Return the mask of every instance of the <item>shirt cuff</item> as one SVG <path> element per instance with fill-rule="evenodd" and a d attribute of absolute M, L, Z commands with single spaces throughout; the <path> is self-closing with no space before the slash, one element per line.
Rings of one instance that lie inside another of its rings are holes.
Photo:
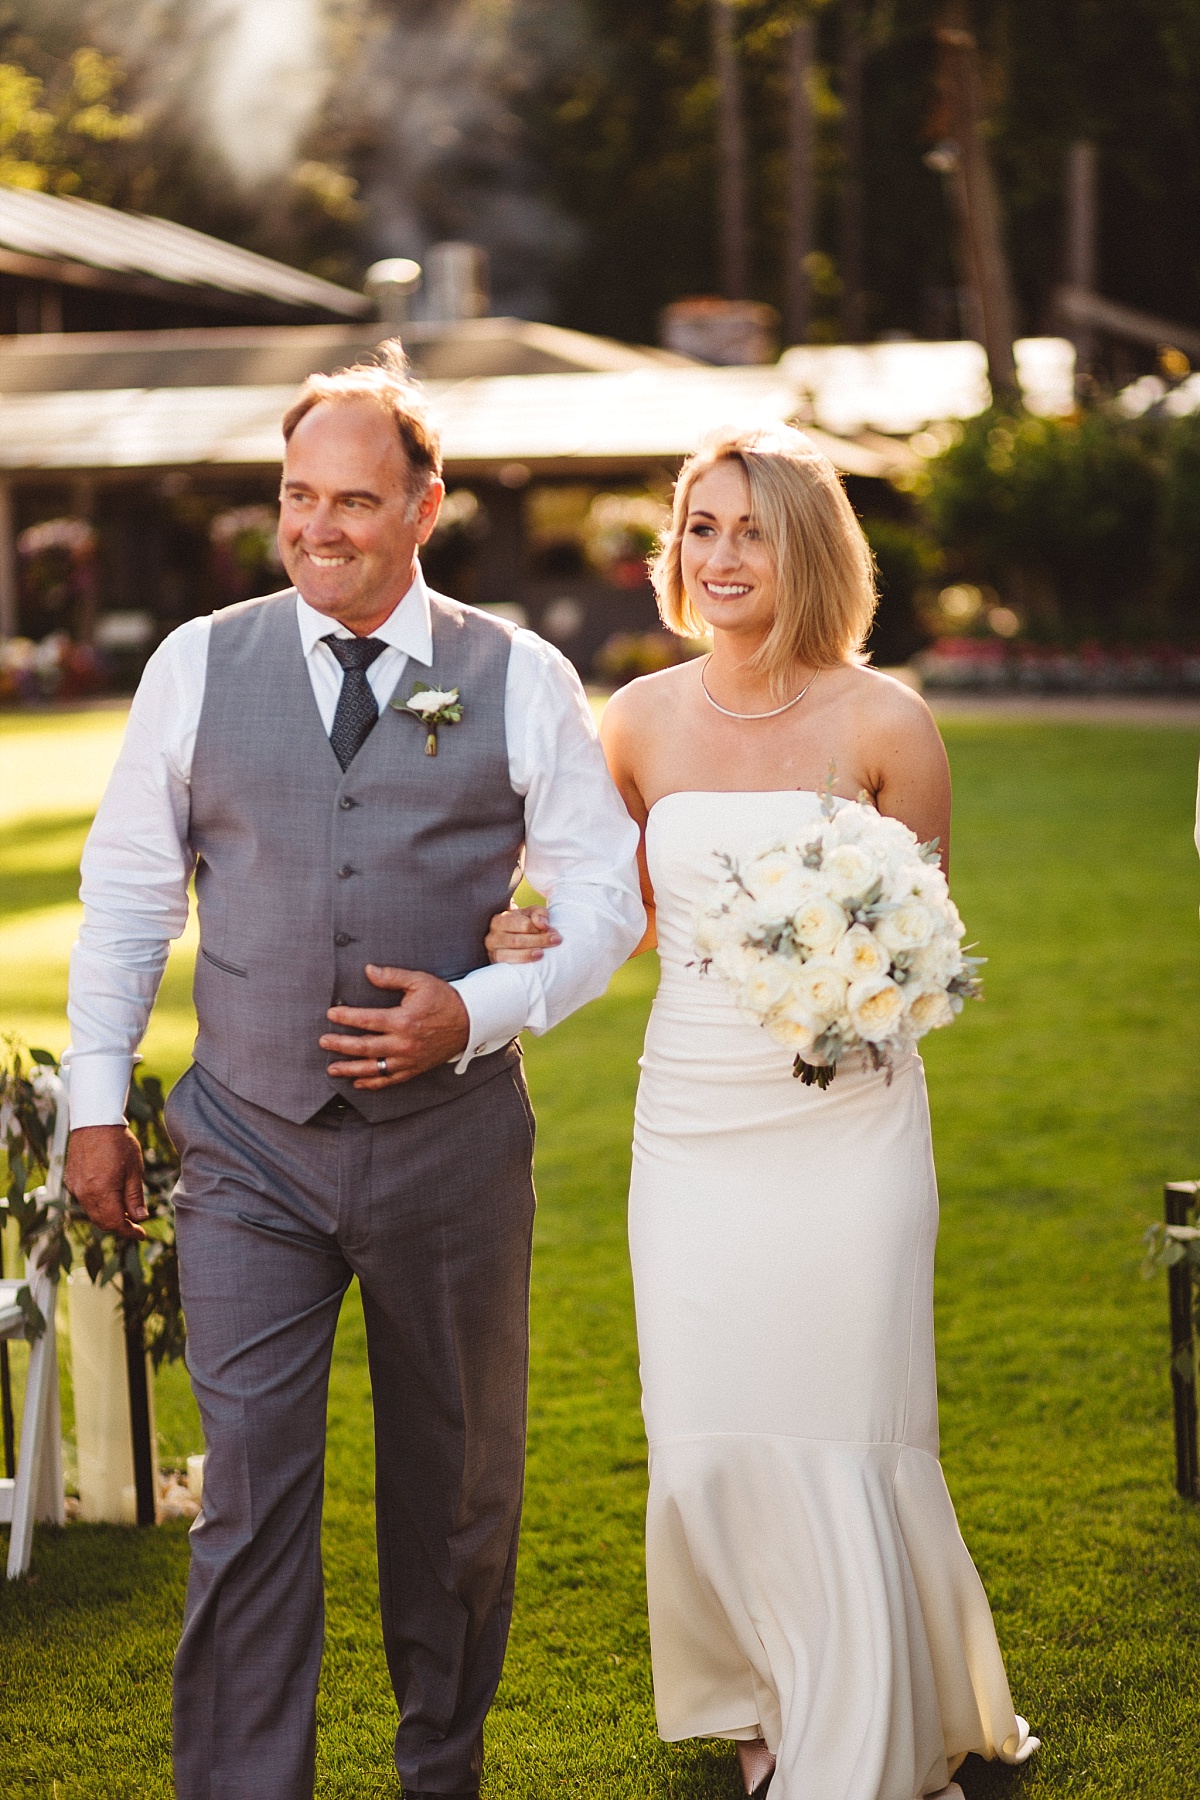
<path fill-rule="evenodd" d="M 456 1072 L 461 1074 L 476 1057 L 504 1047 L 530 1023 L 530 998 L 523 975 L 517 965 L 496 963 L 481 968 L 450 984 L 460 996 L 468 1012 L 470 1033 L 467 1046 L 455 1065 Z"/>
<path fill-rule="evenodd" d="M 68 1051 L 64 1059 L 63 1073 L 67 1082 L 71 1129 L 103 1125 L 124 1125 L 126 1121 L 126 1103 L 134 1059 L 128 1056 L 94 1053 L 75 1057 Z"/>

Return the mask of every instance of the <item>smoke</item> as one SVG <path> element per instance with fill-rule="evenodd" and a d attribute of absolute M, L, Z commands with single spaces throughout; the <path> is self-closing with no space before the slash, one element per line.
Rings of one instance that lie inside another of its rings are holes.
<path fill-rule="evenodd" d="M 364 30 L 357 78 L 348 94 L 370 142 L 361 164 L 369 254 L 422 257 L 433 241 L 463 238 L 488 251 L 494 310 L 533 319 L 548 317 L 554 267 L 576 247 L 575 227 L 547 198 L 522 115 L 523 108 L 587 53 L 589 41 L 582 0 L 394 0 L 374 7 Z"/>
<path fill-rule="evenodd" d="M 200 50 L 198 74 L 207 121 L 213 140 L 241 183 L 250 186 L 286 173 L 296 161 L 301 144 L 326 95 L 330 73 L 326 59 L 321 10 L 317 0 L 197 0 L 192 9 L 197 46 Z"/>
<path fill-rule="evenodd" d="M 325 28 L 326 0 L 89 0 L 27 0 L 23 9 L 36 36 L 38 23 L 53 24 L 59 32 L 69 21 L 77 41 L 91 41 L 120 55 L 130 73 L 139 108 L 155 123 L 165 118 L 197 140 L 197 148 L 218 156 L 239 187 L 249 190 L 288 172 L 326 97 L 331 75 Z"/>
<path fill-rule="evenodd" d="M 227 200 L 249 221 L 259 217 L 264 248 L 284 215 L 297 165 L 352 177 L 359 183 L 358 250 L 363 264 L 388 254 L 422 258 L 431 243 L 449 238 L 474 241 L 488 251 L 494 309 L 526 317 L 548 317 L 555 267 L 576 248 L 576 229 L 547 196 L 525 121 L 558 76 L 592 54 L 584 0 L 14 0 L 36 38 L 39 25 L 118 53 L 131 73 L 129 98 L 156 128 L 189 147 L 206 176 L 205 218 L 216 219 Z"/>

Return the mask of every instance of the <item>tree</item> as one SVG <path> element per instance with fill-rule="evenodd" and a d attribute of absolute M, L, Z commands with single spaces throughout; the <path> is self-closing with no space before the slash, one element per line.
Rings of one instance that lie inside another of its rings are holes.
<path fill-rule="evenodd" d="M 114 110 L 112 102 L 124 79 L 120 63 L 89 46 L 75 50 L 61 80 L 48 89 L 43 81 L 18 64 L 0 61 L 0 184 L 108 201 L 112 196 L 115 172 L 98 147 L 127 142 L 141 134 L 142 121 L 134 114 Z"/>

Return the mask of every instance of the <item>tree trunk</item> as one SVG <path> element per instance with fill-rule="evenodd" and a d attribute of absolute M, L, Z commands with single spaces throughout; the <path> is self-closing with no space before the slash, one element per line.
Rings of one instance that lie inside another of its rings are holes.
<path fill-rule="evenodd" d="M 963 262 L 978 299 L 992 391 L 997 400 L 1020 403 L 1013 346 L 1015 334 L 1013 299 L 1001 232 L 998 201 L 983 135 L 982 105 L 976 39 L 958 21 L 960 10 L 954 6 L 937 32 L 943 93 L 953 124 L 959 163 L 953 175 L 962 214 Z"/>
<path fill-rule="evenodd" d="M 746 197 L 746 154 L 742 108 L 741 83 L 734 32 L 732 0 L 713 0 L 714 61 L 718 92 L 718 206 L 720 225 L 721 288 L 726 299 L 745 299 L 748 295 L 747 212 Z"/>
<path fill-rule="evenodd" d="M 843 339 L 848 342 L 861 341 L 865 330 L 863 193 L 863 47 L 861 0 L 843 0 L 842 12 L 841 131 L 842 166 L 839 247 L 840 275 L 842 284 L 841 321 Z"/>
<path fill-rule="evenodd" d="M 1098 214 L 1097 191 L 1098 157 L 1095 145 L 1085 141 L 1075 141 L 1068 147 L 1066 163 L 1066 282 L 1069 287 L 1087 294 L 1095 294 L 1098 286 Z M 1076 378 L 1092 374 L 1097 354 L 1097 334 L 1085 324 L 1079 324 L 1072 333 L 1076 349 Z"/>
<path fill-rule="evenodd" d="M 814 113 L 811 88 L 815 41 L 815 22 L 810 15 L 796 19 L 789 37 L 787 50 L 788 94 L 787 222 L 785 288 L 785 330 L 788 343 L 800 344 L 806 341 L 811 314 L 810 282 L 808 260 L 813 248 L 814 222 Z"/>

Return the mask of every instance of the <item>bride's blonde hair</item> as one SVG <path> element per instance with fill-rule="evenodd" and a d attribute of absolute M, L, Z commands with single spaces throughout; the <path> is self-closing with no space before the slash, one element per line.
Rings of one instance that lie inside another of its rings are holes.
<path fill-rule="evenodd" d="M 777 428 L 721 433 L 685 462 L 675 485 L 672 518 L 650 570 L 660 614 L 668 629 L 683 636 L 703 636 L 709 628 L 685 591 L 681 570 L 681 551 L 692 489 L 702 475 L 723 461 L 739 463 L 748 484 L 752 517 L 773 555 L 777 574 L 775 622 L 750 663 L 780 692 L 796 665 L 820 668 L 861 660 L 877 603 L 872 553 L 833 465 L 797 429 Z"/>

